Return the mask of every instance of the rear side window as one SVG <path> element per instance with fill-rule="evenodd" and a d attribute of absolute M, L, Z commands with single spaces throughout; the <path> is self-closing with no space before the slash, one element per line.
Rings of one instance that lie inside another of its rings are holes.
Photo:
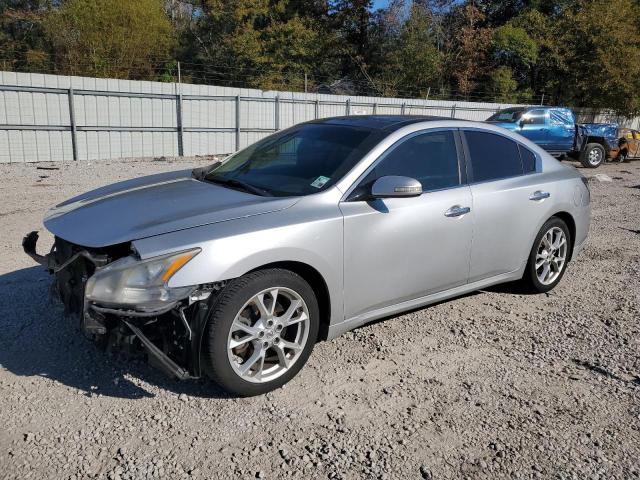
<path fill-rule="evenodd" d="M 553 125 L 568 125 L 573 126 L 574 121 L 571 113 L 569 110 L 561 109 L 553 109 L 549 111 L 550 119 L 550 123 Z"/>
<path fill-rule="evenodd" d="M 523 168 L 517 143 L 503 136 L 487 132 L 473 131 L 465 131 L 464 133 L 469 151 L 472 177 L 474 182 L 479 182 L 495 180 L 521 175 L 523 174 Z"/>
<path fill-rule="evenodd" d="M 536 157 L 534 153 L 522 145 L 518 145 L 519 150 L 522 163 L 523 170 L 525 174 L 530 173 L 536 172 Z"/>
<path fill-rule="evenodd" d="M 362 185 L 369 185 L 379 178 L 385 176 L 405 176 L 413 178 L 421 182 L 424 191 L 430 191 L 453 187 L 460 185 L 460 179 L 457 152 L 453 131 L 440 131 L 420 134 L 408 138 L 392 148 L 367 176 Z"/>

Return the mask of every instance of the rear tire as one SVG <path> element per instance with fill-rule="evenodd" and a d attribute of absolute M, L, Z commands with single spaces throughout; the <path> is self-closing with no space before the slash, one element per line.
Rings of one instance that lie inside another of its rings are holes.
<path fill-rule="evenodd" d="M 311 287 L 302 277 L 290 271 L 282 269 L 269 269 L 250 273 L 229 282 L 214 300 L 203 340 L 205 369 L 212 380 L 225 390 L 233 395 L 245 397 L 262 394 L 281 387 L 295 376 L 308 360 L 317 338 L 319 326 L 319 309 L 317 300 Z"/>
<path fill-rule="evenodd" d="M 557 217 L 552 217 L 543 225 L 535 239 L 527 262 L 527 266 L 522 280 L 529 291 L 536 293 L 544 293 L 553 289 L 560 281 L 564 274 L 571 255 L 571 239 L 569 230 L 565 222 Z"/>
<path fill-rule="evenodd" d="M 596 168 L 600 166 L 603 162 L 605 158 L 606 153 L 604 147 L 597 143 L 589 143 L 581 153 L 580 157 L 580 161 L 583 166 L 587 168 Z"/>

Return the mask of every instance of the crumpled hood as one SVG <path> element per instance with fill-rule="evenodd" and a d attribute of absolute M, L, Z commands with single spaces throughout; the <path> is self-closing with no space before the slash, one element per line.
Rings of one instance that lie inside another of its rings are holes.
<path fill-rule="evenodd" d="M 44 220 L 45 227 L 54 235 L 81 246 L 98 248 L 203 225 L 282 210 L 295 204 L 298 198 L 263 197 L 196 180 L 191 175 L 191 169 L 147 176 L 113 184 L 88 192 L 63 202 L 50 210 Z"/>

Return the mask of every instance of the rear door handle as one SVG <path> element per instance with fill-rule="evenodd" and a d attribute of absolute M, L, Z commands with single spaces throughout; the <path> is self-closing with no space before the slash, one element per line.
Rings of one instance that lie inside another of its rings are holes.
<path fill-rule="evenodd" d="M 458 217 L 466 214 L 470 212 L 471 211 L 470 207 L 464 207 L 457 205 L 455 205 L 448 209 L 444 214 L 447 217 Z"/>
<path fill-rule="evenodd" d="M 545 199 L 550 197 L 551 196 L 549 192 L 539 191 L 535 191 L 534 193 L 530 195 L 529 199 L 533 201 L 537 201 Z"/>

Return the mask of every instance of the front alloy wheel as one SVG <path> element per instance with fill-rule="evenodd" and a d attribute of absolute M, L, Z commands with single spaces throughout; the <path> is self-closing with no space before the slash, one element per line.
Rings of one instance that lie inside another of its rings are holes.
<path fill-rule="evenodd" d="M 211 308 L 203 343 L 205 369 L 211 378 L 226 391 L 234 395 L 247 396 L 262 394 L 280 387 L 293 378 L 307 361 L 317 339 L 319 326 L 319 307 L 313 290 L 305 280 L 295 273 L 284 269 L 269 269 L 250 273 L 229 282 L 219 294 L 211 300 Z"/>
<path fill-rule="evenodd" d="M 290 288 L 276 287 L 261 291 L 244 304 L 236 316 L 229 332 L 227 347 L 229 360 L 235 372 L 246 381 L 261 383 L 270 381 L 286 373 L 299 358 L 308 338 L 310 323 L 308 307 L 300 295 Z"/>

